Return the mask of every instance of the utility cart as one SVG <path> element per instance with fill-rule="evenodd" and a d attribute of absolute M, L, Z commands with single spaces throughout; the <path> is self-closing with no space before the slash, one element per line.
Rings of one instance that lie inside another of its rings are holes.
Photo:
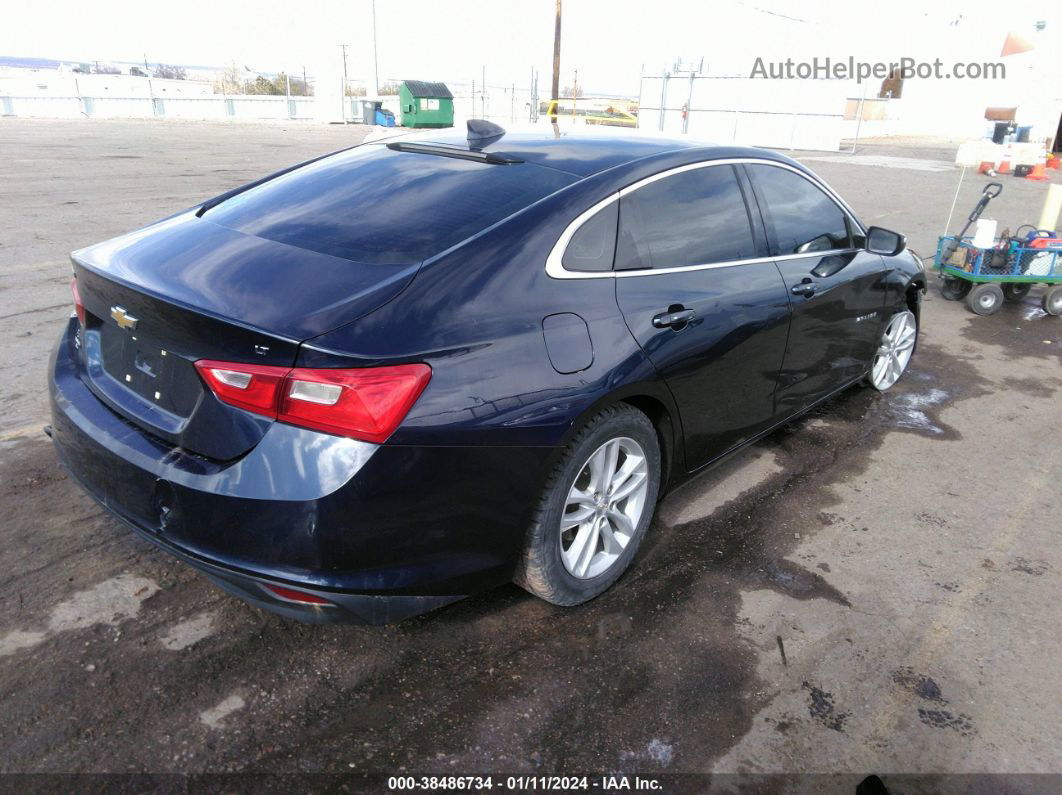
<path fill-rule="evenodd" d="M 970 237 L 941 236 L 934 261 L 942 279 L 941 292 L 947 300 L 966 300 L 967 305 L 975 314 L 988 315 L 998 311 L 1004 300 L 1020 300 L 1026 296 L 1034 284 L 1041 283 L 1049 285 L 1043 297 L 1043 309 L 1051 315 L 1062 315 L 1062 244 L 1056 247 L 1021 245 L 1013 238 L 999 239 L 992 248 L 975 247 Z"/>
<path fill-rule="evenodd" d="M 991 199 L 998 195 L 1002 188 L 997 182 L 986 186 L 982 196 L 962 231 L 956 236 L 943 235 L 939 238 L 934 261 L 935 269 L 940 273 L 942 297 L 949 300 L 965 300 L 969 309 L 979 315 L 989 315 L 999 310 L 1005 300 L 1022 300 L 1035 283 L 1048 285 L 1043 300 L 1043 309 L 1051 315 L 1062 316 L 1062 240 L 1056 231 L 1036 229 L 1029 224 L 1019 228 L 1016 235 L 1007 235 L 993 240 L 990 246 L 975 246 L 974 237 L 964 235 Z"/>

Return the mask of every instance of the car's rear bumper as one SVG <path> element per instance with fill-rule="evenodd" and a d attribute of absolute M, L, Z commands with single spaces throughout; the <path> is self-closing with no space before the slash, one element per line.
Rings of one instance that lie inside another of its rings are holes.
<path fill-rule="evenodd" d="M 272 578 L 229 568 L 195 555 L 168 541 L 164 536 L 141 525 L 119 510 L 72 469 L 63 456 L 61 447 L 57 444 L 60 460 L 67 472 L 96 500 L 140 536 L 201 572 L 218 587 L 252 605 L 284 617 L 308 623 L 346 623 L 385 624 L 423 613 L 459 600 L 463 595 L 444 595 L 438 596 L 361 594 L 321 589 L 304 583 Z M 268 589 L 269 584 L 296 588 L 299 592 L 325 600 L 327 604 L 311 604 L 281 597 Z"/>
<path fill-rule="evenodd" d="M 276 423 L 253 450 L 233 462 L 216 462 L 176 449 L 113 412 L 93 395 L 80 378 L 73 320 L 57 346 L 50 369 L 53 441 L 64 467 L 101 504 L 151 542 L 191 564 L 224 589 L 256 605 L 298 620 L 387 622 L 432 609 L 510 579 L 535 493 L 527 469 L 543 467 L 549 450 L 542 448 L 448 448 L 382 447 Z M 328 599 L 329 606 L 302 605 L 276 596 L 265 587 L 273 583 Z"/>

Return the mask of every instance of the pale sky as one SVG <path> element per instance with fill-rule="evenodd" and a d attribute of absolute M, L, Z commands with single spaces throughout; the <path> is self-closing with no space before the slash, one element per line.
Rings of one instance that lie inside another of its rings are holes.
<path fill-rule="evenodd" d="M 1049 18 L 1051 4 L 1030 0 L 1008 0 L 1002 23 L 1000 1 L 902 0 L 870 4 L 841 0 L 752 0 L 726 3 L 703 0 L 565 0 L 561 85 L 569 84 L 577 68 L 580 84 L 592 92 L 633 93 L 641 70 L 656 74 L 679 58 L 698 60 L 702 55 L 712 74 L 748 73 L 756 55 L 776 59 L 824 56 L 890 60 L 918 49 L 917 56 L 931 55 L 937 36 L 962 15 L 963 41 L 976 42 L 985 59 L 995 58 L 1007 26 L 1031 33 L 1033 20 Z M 0 54 L 92 61 L 137 61 L 147 55 L 150 62 L 221 65 L 231 62 L 265 72 L 310 70 L 341 43 L 352 44 L 348 62 L 350 78 L 368 78 L 370 61 L 370 0 L 307 0 L 281 3 L 264 0 L 180 0 L 174 4 L 138 3 L 127 0 L 54 0 L 42 3 L 10 3 L 0 17 Z M 532 66 L 540 69 L 541 94 L 549 92 L 555 0 L 376 0 L 380 78 L 478 81 L 485 64 L 488 84 L 527 86 Z"/>

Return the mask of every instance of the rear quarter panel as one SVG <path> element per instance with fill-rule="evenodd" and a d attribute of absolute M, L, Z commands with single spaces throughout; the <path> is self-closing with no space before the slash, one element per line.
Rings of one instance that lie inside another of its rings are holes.
<path fill-rule="evenodd" d="M 580 192 L 560 201 L 537 205 L 424 266 L 411 285 L 395 300 L 360 320 L 305 344 L 299 360 L 306 365 L 353 356 L 359 361 L 426 361 L 434 369 L 430 384 L 389 444 L 404 445 L 463 445 L 554 446 L 562 443 L 574 420 L 603 397 L 638 380 L 655 381 L 655 374 L 630 334 L 617 307 L 613 279 L 555 280 L 546 275 L 543 264 L 565 225 L 589 199 Z M 576 314 L 586 322 L 594 352 L 588 368 L 562 375 L 551 363 L 543 334 L 543 318 L 560 313 Z"/>

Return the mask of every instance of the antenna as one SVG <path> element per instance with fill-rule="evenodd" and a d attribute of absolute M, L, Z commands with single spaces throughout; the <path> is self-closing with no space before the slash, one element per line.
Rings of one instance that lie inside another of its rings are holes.
<path fill-rule="evenodd" d="M 499 125 L 489 121 L 480 119 L 470 119 L 466 121 L 467 127 L 467 138 L 470 148 L 481 147 L 492 143 L 505 135 L 506 130 Z"/>

